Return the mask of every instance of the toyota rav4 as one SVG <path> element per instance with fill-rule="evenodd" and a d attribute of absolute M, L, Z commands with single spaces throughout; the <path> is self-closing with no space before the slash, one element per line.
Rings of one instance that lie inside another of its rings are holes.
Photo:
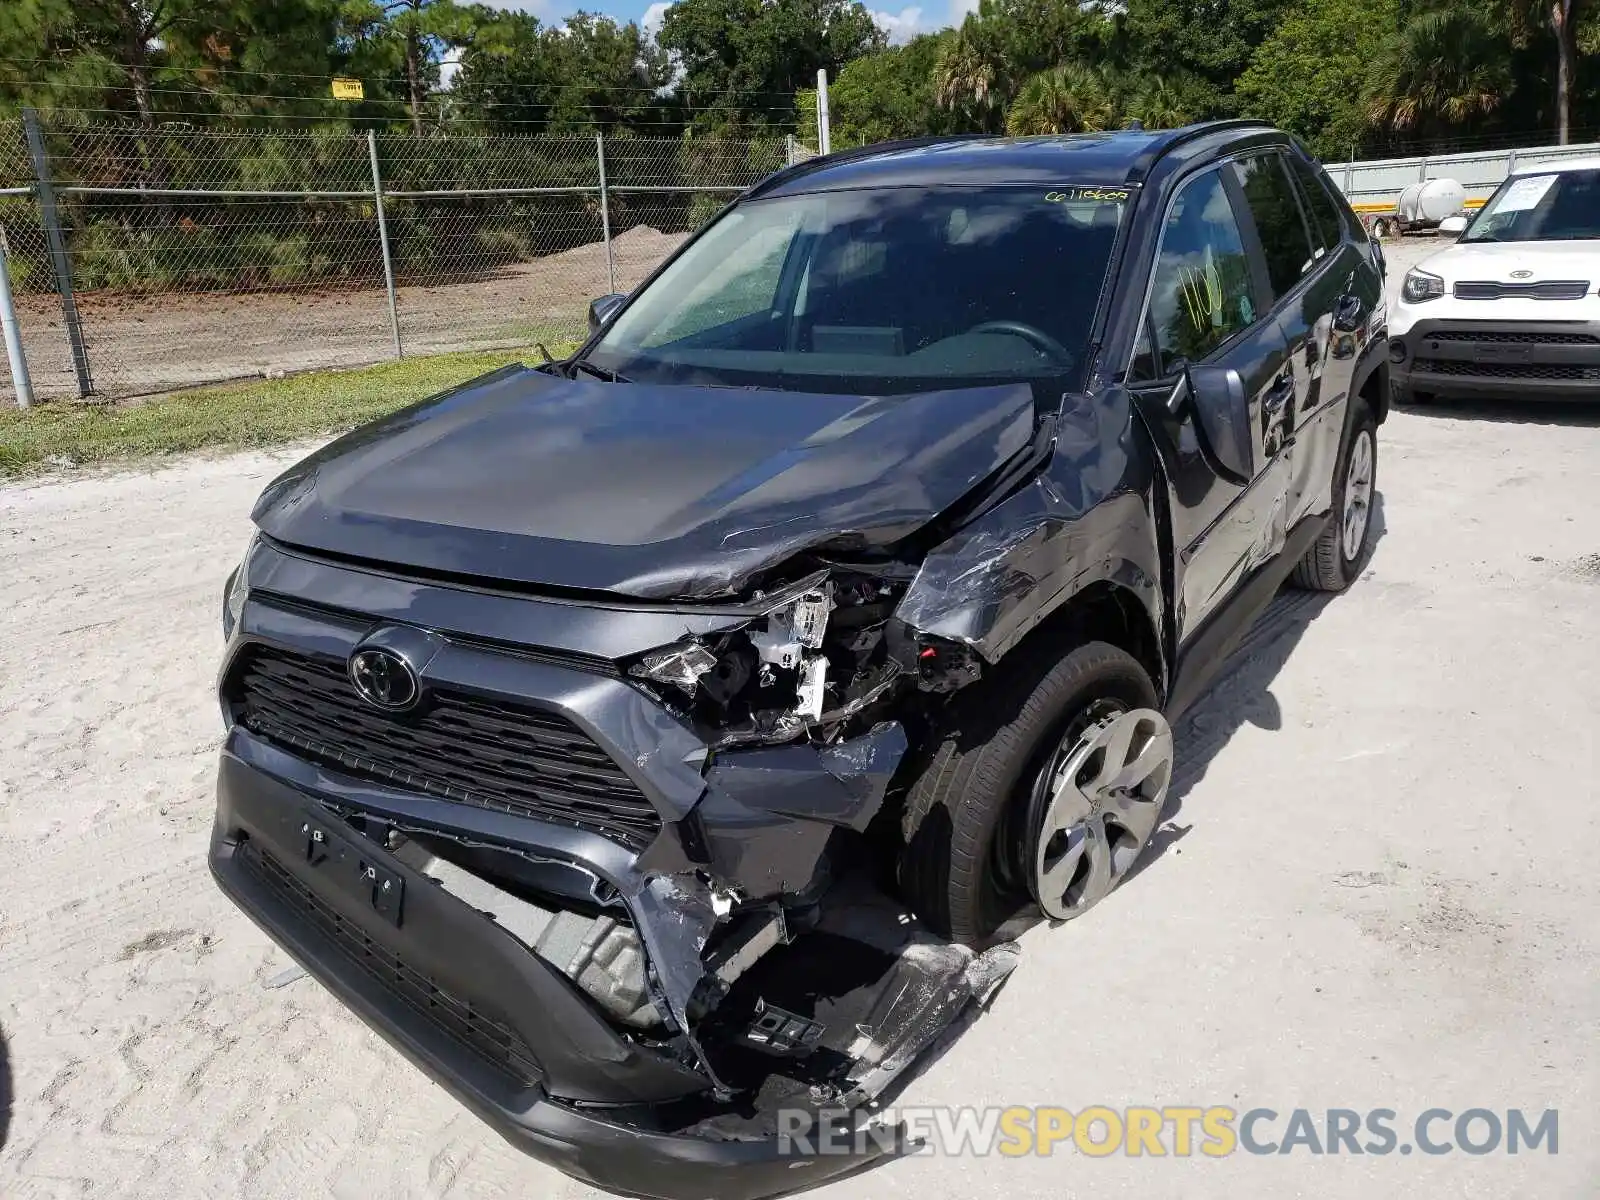
<path fill-rule="evenodd" d="M 1162 131 L 1016 140 L 944 139 L 837 154 L 784 170 L 741 196 L 630 296 L 597 300 L 588 342 L 568 360 L 502 369 L 342 437 L 273 481 L 253 511 L 257 532 L 226 589 L 220 696 L 226 723 L 211 866 L 223 889 L 325 985 L 474 1110 L 527 1151 L 604 1188 L 650 1197 L 779 1195 L 863 1169 L 899 1147 L 874 1137 L 845 1155 L 801 1154 L 781 1137 L 786 1112 L 852 1121 L 1012 969 L 1020 927 L 1083 915 L 1123 881 L 1159 824 L 1173 767 L 1172 720 L 1198 697 L 1282 581 L 1338 592 L 1356 578 L 1373 533 L 1376 442 L 1389 391 L 1381 257 L 1319 167 L 1288 136 L 1246 121 Z"/>

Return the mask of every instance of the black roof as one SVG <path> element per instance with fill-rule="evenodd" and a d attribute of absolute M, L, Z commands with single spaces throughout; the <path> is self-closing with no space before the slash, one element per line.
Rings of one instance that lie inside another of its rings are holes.
<path fill-rule="evenodd" d="M 750 195 L 774 195 L 880 186 L 927 186 L 986 183 L 1117 186 L 1140 181 L 1157 158 L 1181 146 L 1230 140 L 1226 135 L 1266 132 L 1268 125 L 1249 121 L 1217 121 L 1171 130 L 1133 130 L 1020 138 L 952 137 L 888 143 L 813 159 L 781 172 L 754 188 Z"/>

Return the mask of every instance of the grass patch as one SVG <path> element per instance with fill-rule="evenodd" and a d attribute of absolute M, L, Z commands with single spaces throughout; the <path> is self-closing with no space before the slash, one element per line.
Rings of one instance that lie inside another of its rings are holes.
<path fill-rule="evenodd" d="M 18 476 L 54 466 L 138 460 L 207 448 L 237 449 L 270 445 L 351 428 L 510 362 L 539 359 L 536 350 L 498 350 L 417 357 L 355 370 L 310 372 L 281 380 L 264 380 L 195 389 L 135 403 L 101 406 L 67 402 L 41 403 L 27 410 L 0 409 L 0 476 Z M 552 354 L 568 353 L 573 346 L 549 344 Z"/>

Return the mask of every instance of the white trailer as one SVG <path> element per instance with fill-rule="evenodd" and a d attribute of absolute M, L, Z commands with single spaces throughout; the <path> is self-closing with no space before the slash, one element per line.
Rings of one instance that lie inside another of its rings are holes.
<path fill-rule="evenodd" d="M 1511 171 L 1527 165 L 1600 155 L 1600 142 L 1590 144 L 1490 150 L 1456 154 L 1325 164 L 1325 169 L 1372 232 L 1379 236 L 1390 236 L 1422 228 L 1437 228 L 1437 219 L 1431 224 L 1409 225 L 1401 209 L 1402 195 L 1415 185 L 1438 181 L 1454 181 L 1462 190 L 1461 211 L 1470 214 L 1482 206 Z M 1440 198 L 1436 196 L 1429 203 L 1436 206 Z"/>

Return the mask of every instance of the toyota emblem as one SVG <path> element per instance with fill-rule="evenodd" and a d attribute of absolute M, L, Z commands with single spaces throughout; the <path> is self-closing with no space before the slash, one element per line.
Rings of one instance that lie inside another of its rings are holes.
<path fill-rule="evenodd" d="M 1527 279 L 1532 277 L 1533 273 L 1531 270 L 1521 269 L 1510 272 L 1510 277 L 1514 279 Z"/>
<path fill-rule="evenodd" d="M 401 710 L 411 707 L 419 697 L 419 685 L 415 671 L 402 657 L 387 649 L 374 648 L 357 651 L 350 659 L 348 665 L 349 678 L 362 699 L 376 707 L 388 710 Z"/>

